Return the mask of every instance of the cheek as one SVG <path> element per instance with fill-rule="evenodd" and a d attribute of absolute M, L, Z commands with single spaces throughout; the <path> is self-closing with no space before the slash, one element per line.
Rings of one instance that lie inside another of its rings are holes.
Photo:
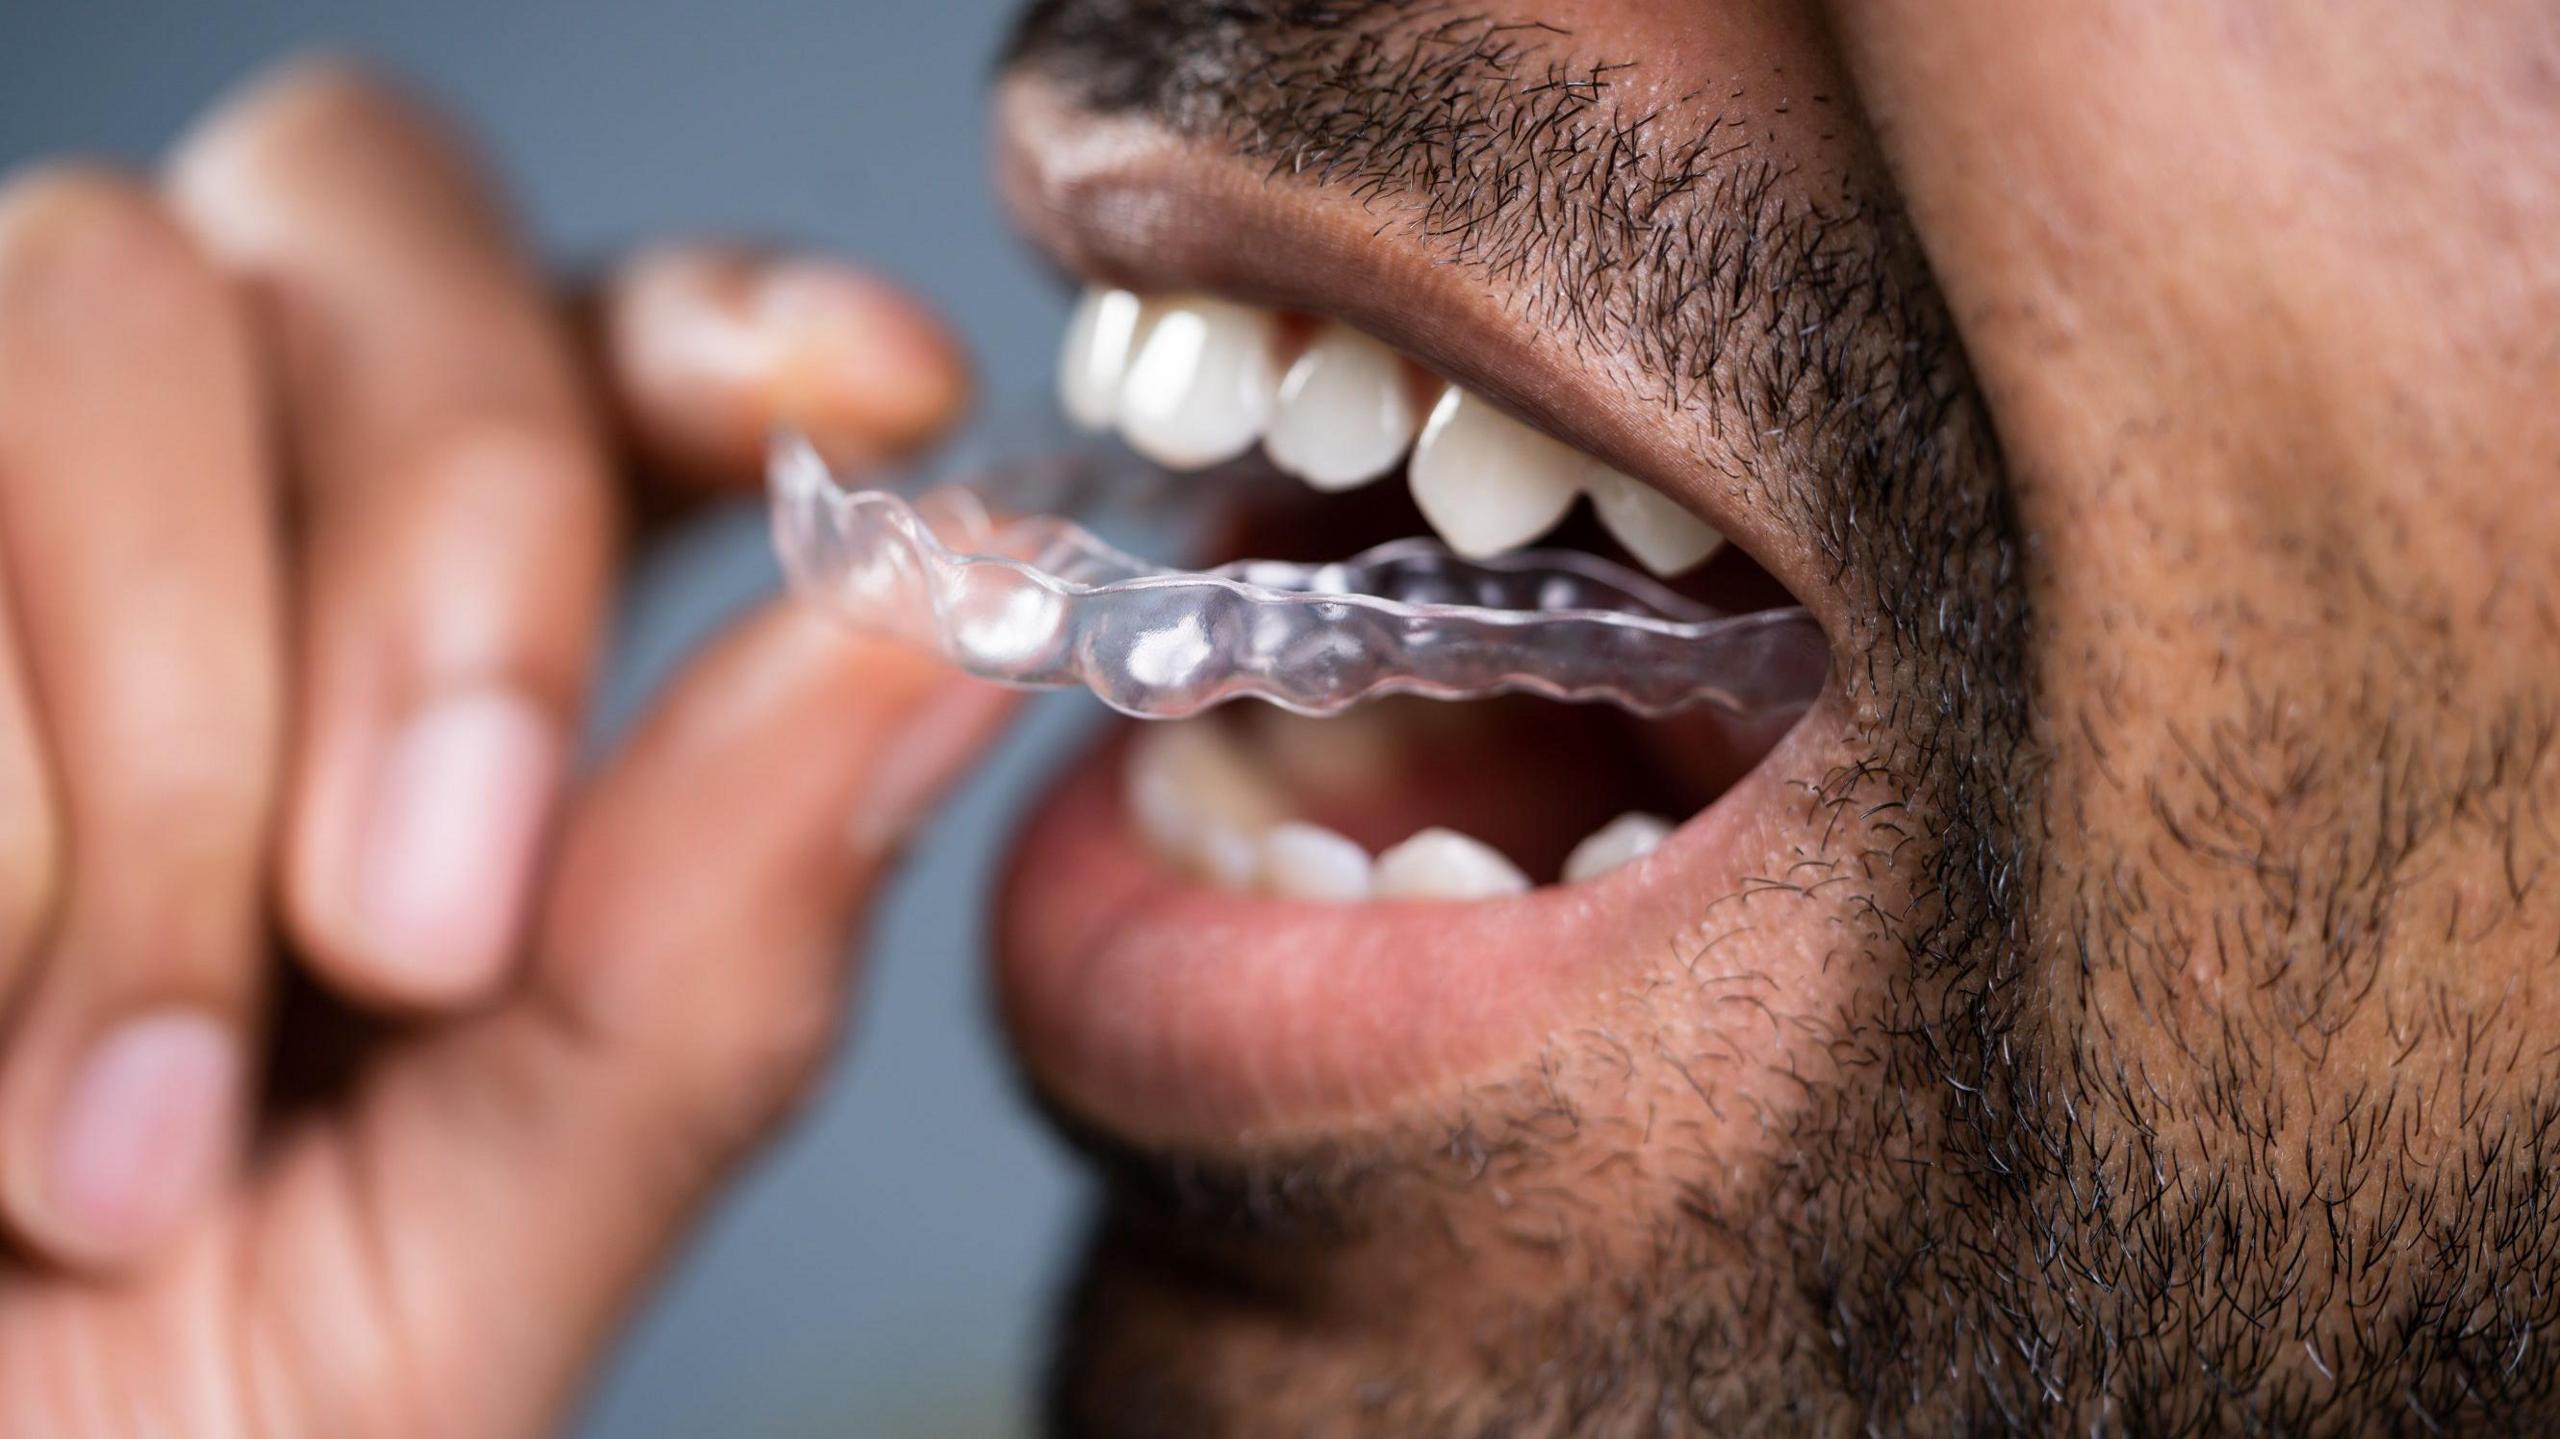
<path fill-rule="evenodd" d="M 2560 834 L 2542 818 L 2560 798 L 2560 778 L 2544 759 L 2560 701 L 2550 670 L 2513 658 L 2531 601 L 2476 526 L 2443 507 L 2329 483 L 2328 473 L 2270 467 L 2261 482 L 2210 484 L 2211 465 L 2172 465 L 2156 457 L 2078 486 L 2041 485 L 2034 547 L 2040 697 L 2048 753 L 2039 931 L 2060 1056 L 2134 1123 L 2209 1150 L 2271 1125 L 2297 1155 L 2326 1145 L 2338 1097 L 2383 1075 L 2412 1094 L 2524 1092 L 2547 1075 L 2549 935 L 2560 931 L 2560 897 L 2542 877 L 2560 858 Z M 2412 1132 L 2451 1123 L 2439 1105 Z"/>

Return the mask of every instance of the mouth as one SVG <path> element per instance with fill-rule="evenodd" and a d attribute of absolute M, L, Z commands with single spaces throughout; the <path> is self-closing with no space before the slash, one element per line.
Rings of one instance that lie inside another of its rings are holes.
<path fill-rule="evenodd" d="M 1048 1099 L 1083 1123 L 1137 1144 L 1215 1153 L 1381 1123 L 1522 1067 L 1559 1031 L 1605 1023 L 1667 964 L 1778 976 L 1806 967 L 1805 949 L 1752 923 L 1754 885 L 1785 885 L 1813 782 L 1839 765 L 1849 720 L 1836 682 L 1748 716 L 1706 705 L 1659 717 L 1516 696 L 1454 703 L 1384 698 L 1320 719 L 1241 702 L 1186 720 L 1124 723 L 1042 805 L 1019 840 L 1000 919 L 999 1001 L 1020 1055 Z M 1467 559 L 1493 562 L 1531 546 L 1583 552 L 1651 576 L 1683 599 L 1725 615 L 1803 606 L 1830 632 L 1832 594 L 1805 544 L 1761 505 L 1738 456 L 1640 396 L 1621 360 L 1555 344 L 1494 286 L 1423 259 L 1368 211 L 1125 123 L 1063 110 L 1032 81 L 1013 80 L 1004 90 L 1001 174 L 1016 216 L 1083 288 L 1060 353 L 1058 401 L 1068 417 L 1176 473 L 1270 471 L 1298 483 L 1238 485 L 1216 557 L 1329 562 L 1381 541 L 1426 534 Z M 1737 1013 L 1727 1049 L 1780 1044 Z"/>

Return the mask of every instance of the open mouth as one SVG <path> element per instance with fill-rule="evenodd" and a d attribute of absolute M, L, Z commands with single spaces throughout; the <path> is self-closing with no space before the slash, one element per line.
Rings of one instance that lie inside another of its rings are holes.
<path fill-rule="evenodd" d="M 1325 566 L 1352 552 L 1433 537 L 1463 561 L 1516 565 L 1527 592 L 1613 567 L 1639 567 L 1701 613 L 1732 617 L 1786 610 L 1791 598 L 1763 569 L 1708 524 L 1652 488 L 1532 428 L 1344 323 L 1201 295 L 1147 297 L 1094 286 L 1076 307 L 1059 361 L 1059 402 L 1077 425 L 1116 433 L 1135 451 L 1167 471 L 1216 471 L 1236 490 L 1213 558 Z M 1629 688 L 1612 691 L 1620 705 L 1486 698 L 1459 704 L 1377 700 L 1318 720 L 1259 705 L 1232 706 L 1193 720 L 1143 725 L 1129 738 L 1120 764 L 1123 810 L 1135 835 L 1158 860 L 1199 882 L 1283 899 L 1343 903 L 1393 900 L 1484 901 L 1585 881 L 1652 853 L 1683 817 L 1695 813 L 1747 771 L 1814 698 L 1822 668 L 1759 646 L 1719 650 L 1717 661 L 1749 670 L 1713 693 L 1722 703 L 1681 704 L 1677 714 L 1638 718 Z M 1587 628 L 1557 638 L 1532 614 L 1494 629 L 1486 643 L 1515 657 L 1500 668 L 1514 678 L 1539 678 L 1549 649 L 1588 646 Z M 1294 487 L 1233 483 L 1237 471 L 1262 468 L 1299 481 Z M 1715 675 L 1678 698 L 1705 701 Z"/>
<path fill-rule="evenodd" d="M 1785 575 L 1803 557 L 1678 447 L 1568 356 L 1538 344 L 1445 274 L 1397 288 L 1391 246 L 1344 244 L 1344 227 L 1260 176 L 1244 185 L 1152 142 L 1094 144 L 1090 125 L 1025 124 L 1020 94 L 1007 120 L 1009 195 L 1034 232 L 1087 285 L 1061 352 L 1058 399 L 1070 419 L 1221 495 L 1214 563 L 1249 558 L 1301 575 L 1381 545 L 1428 544 L 1461 567 L 1605 571 L 1678 612 L 1724 624 L 1779 617 L 1811 640 L 1766 654 L 1714 651 L 1749 703 L 1607 704 L 1490 693 L 1453 703 L 1396 696 L 1392 683 L 1314 715 L 1251 702 L 1121 725 L 1040 807 L 1022 834 L 999 917 L 1001 1007 L 1031 1076 L 1067 1112 L 1130 1141 L 1212 1151 L 1371 1121 L 1533 1060 L 1544 1040 L 1624 1002 L 1653 972 L 1729 946 L 1762 977 L 1804 967 L 1796 945 L 1754 932 L 1747 905 L 1722 904 L 1803 851 L 1786 818 L 1838 759 L 1845 723 L 1827 673 L 1822 612 Z M 1541 644 L 1534 624 L 1470 634 L 1473 645 Z M 1030 600 L 1053 608 L 1086 592 L 1052 583 Z M 1139 575 L 1142 595 L 1197 577 Z M 1685 462 L 1691 483 L 1659 482 Z"/>

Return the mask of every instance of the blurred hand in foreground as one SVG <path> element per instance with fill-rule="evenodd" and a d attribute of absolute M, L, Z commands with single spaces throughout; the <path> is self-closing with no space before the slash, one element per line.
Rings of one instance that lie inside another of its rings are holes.
<path fill-rule="evenodd" d="M 0 1270 L 0 1433 L 511 1436 L 551 1428 L 618 1319 L 711 1191 L 779 1120 L 827 1050 L 849 988 L 842 946 L 903 827 L 996 724 L 1000 699 L 782 607 L 749 617 L 699 659 L 593 775 L 571 766 L 622 545 L 689 499 L 756 482 L 767 425 L 800 422 L 848 454 L 890 454 L 929 439 L 965 402 L 964 364 L 931 317 L 878 283 L 834 266 L 709 247 L 656 251 L 574 306 L 544 289 L 488 186 L 443 124 L 368 75 L 308 62 L 254 87 L 188 136 L 157 180 L 53 166 L 0 189 L 0 898 L 0 1209 L 13 1240 Z"/>

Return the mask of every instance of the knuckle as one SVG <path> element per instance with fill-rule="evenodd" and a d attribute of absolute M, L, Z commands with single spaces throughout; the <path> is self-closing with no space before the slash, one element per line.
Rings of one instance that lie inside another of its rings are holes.
<path fill-rule="evenodd" d="M 116 799 L 161 853 L 225 865 L 255 846 L 264 829 L 271 796 L 270 767 L 241 753 L 247 746 L 182 745 L 168 747 L 156 763 L 127 775 Z"/>
<path fill-rule="evenodd" d="M 278 147 L 287 149 L 310 138 L 334 136 L 353 126 L 370 128 L 388 123 L 414 124 L 417 108 L 400 83 L 386 70 L 358 56 L 338 51 L 312 51 L 293 56 L 251 80 L 236 96 L 216 109 L 198 132 L 199 137 L 243 146 L 254 153 Z"/>
<path fill-rule="evenodd" d="M 203 204 L 207 197 L 288 196 L 297 192 L 296 176 L 327 180 L 329 188 L 382 182 L 380 161 L 387 150 L 412 183 L 422 162 L 431 175 L 437 158 L 460 153 L 450 126 L 400 78 L 375 63 L 342 52 L 314 51 L 287 60 L 256 78 L 197 125 L 179 147 L 172 167 L 179 186 L 219 233 L 237 228 L 221 222 L 238 213 L 236 204 Z"/>
<path fill-rule="evenodd" d="M 135 179 L 104 165 L 78 161 L 52 161 L 12 177 L 0 189 L 0 276 L 50 285 L 69 280 L 134 276 L 147 285 L 152 275 L 200 270 L 204 261 L 157 197 Z"/>
<path fill-rule="evenodd" d="M 23 175 L 0 191 L 0 365 L 20 377 L 62 355 L 123 348 L 120 353 L 210 355 L 242 344 L 246 325 L 233 297 L 201 250 L 157 197 L 128 177 L 94 166 L 66 163 Z"/>
<path fill-rule="evenodd" d="M 112 793 L 93 794 L 70 811 L 73 872 L 66 876 L 63 925 L 78 932 L 81 947 L 116 956 L 118 965 L 146 963 L 157 969 L 194 975 L 213 990 L 226 989 L 242 977 L 236 960 L 253 941 L 263 897 L 266 792 L 252 778 L 208 759 L 157 763 L 146 772 L 125 776 Z"/>
<path fill-rule="evenodd" d="M 401 82 L 381 64 L 352 51 L 315 47 L 290 55 L 252 79 L 226 112 L 244 118 L 260 118 L 281 128 L 339 123 L 405 104 Z"/>

